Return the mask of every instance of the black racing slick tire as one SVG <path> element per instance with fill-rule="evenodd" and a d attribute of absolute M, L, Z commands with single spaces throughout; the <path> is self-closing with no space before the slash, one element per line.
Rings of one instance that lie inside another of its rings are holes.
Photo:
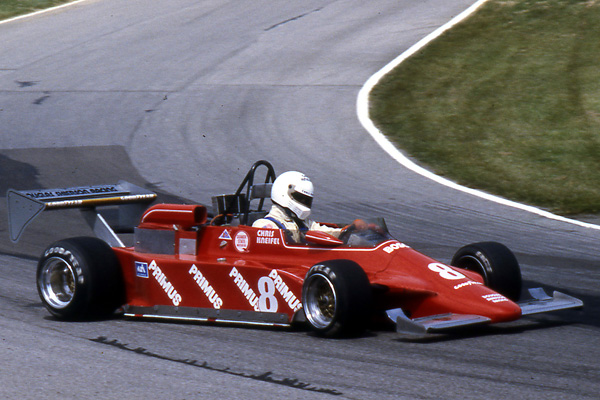
<path fill-rule="evenodd" d="M 457 267 L 469 270 L 482 275 L 486 286 L 514 301 L 518 301 L 521 293 L 522 281 L 519 263 L 513 253 L 505 245 L 495 242 L 482 242 L 472 244 L 465 246 L 458 250 L 451 261 L 451 265 Z"/>
<path fill-rule="evenodd" d="M 50 313 L 57 318 L 67 320 L 78 320 L 107 317 L 123 304 L 124 299 L 123 280 L 119 262 L 112 248 L 102 240 L 91 237 L 78 237 L 58 241 L 48 247 L 42 255 L 38 263 L 36 279 L 38 292 L 43 303 Z"/>
<path fill-rule="evenodd" d="M 365 330 L 372 311 L 372 291 L 367 275 L 359 265 L 349 260 L 331 260 L 314 265 L 308 272 L 305 278 L 302 291 L 302 305 L 307 320 L 312 330 L 321 336 L 330 337 L 336 337 L 356 335 Z"/>

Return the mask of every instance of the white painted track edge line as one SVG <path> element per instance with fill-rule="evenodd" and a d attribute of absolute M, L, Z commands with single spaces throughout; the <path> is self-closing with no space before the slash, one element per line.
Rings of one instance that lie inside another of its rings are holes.
<path fill-rule="evenodd" d="M 89 0 L 73 0 L 75 1 L 68 2 L 60 5 L 45 9 L 43 9 L 27 14 L 20 15 L 4 20 L 0 20 L 0 25 L 27 18 L 39 15 L 45 13 L 54 11 L 59 9 L 68 7 Z"/>
<path fill-rule="evenodd" d="M 464 11 L 422 39 L 370 77 L 365 83 L 359 92 L 357 99 L 357 114 L 359 121 L 380 147 L 402 166 L 416 173 L 437 183 L 468 194 L 503 205 L 529 212 L 549 219 L 567 223 L 590 229 L 600 230 L 600 225 L 579 221 L 554 214 L 536 207 L 519 203 L 475 189 L 469 188 L 435 174 L 416 164 L 399 151 L 397 147 L 378 129 L 370 118 L 369 105 L 369 97 L 372 90 L 382 78 L 410 57 L 457 24 L 468 17 L 489 0 L 479 0 Z"/>

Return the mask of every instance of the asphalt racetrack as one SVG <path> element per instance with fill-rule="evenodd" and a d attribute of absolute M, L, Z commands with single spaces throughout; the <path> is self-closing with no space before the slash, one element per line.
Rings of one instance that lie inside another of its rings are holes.
<path fill-rule="evenodd" d="M 584 311 L 567 311 L 526 318 L 514 323 L 413 340 L 388 330 L 376 330 L 358 339 L 324 340 L 302 331 L 123 320 L 66 323 L 52 319 L 42 306 L 35 288 L 36 258 L 53 239 L 90 233 L 77 212 L 48 212 L 31 225 L 17 246 L 9 242 L 6 217 L 0 218 L 0 398 L 51 398 L 206 399 L 210 398 L 361 399 L 593 399 L 600 393 L 599 231 L 550 220 L 490 202 L 435 184 L 399 166 L 374 143 L 358 122 L 355 109 L 357 93 L 368 78 L 411 45 L 471 5 L 472 0 L 274 1 L 177 0 L 161 1 L 90 0 L 49 13 L 0 25 L 0 197 L 10 187 L 24 189 L 111 183 L 123 179 L 156 189 L 164 201 L 191 201 L 208 204 L 212 195 L 234 191 L 254 160 L 269 159 L 279 173 L 293 168 L 309 174 L 316 186 L 315 216 L 322 221 L 384 216 L 394 237 L 447 263 L 460 245 L 489 239 L 505 243 L 518 255 L 526 285 L 558 289 L 584 300 Z M 6 216 L 5 200 L 1 200 L 0 213 Z"/>

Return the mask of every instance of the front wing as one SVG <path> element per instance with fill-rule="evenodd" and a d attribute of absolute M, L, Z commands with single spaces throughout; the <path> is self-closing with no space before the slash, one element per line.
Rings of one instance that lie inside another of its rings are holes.
<path fill-rule="evenodd" d="M 489 323 L 491 319 L 486 317 L 477 315 L 453 314 L 452 313 L 435 315 L 419 318 L 411 319 L 400 309 L 393 309 L 386 312 L 388 316 L 396 325 L 396 330 L 400 333 L 418 335 L 443 331 L 449 329 L 458 328 L 466 326 Z M 580 308 L 584 305 L 581 300 L 558 291 L 554 291 L 553 296 L 548 296 L 542 288 L 529 289 L 532 299 L 527 300 L 517 303 L 520 307 L 523 315 L 528 315 L 560 310 L 567 309 Z"/>

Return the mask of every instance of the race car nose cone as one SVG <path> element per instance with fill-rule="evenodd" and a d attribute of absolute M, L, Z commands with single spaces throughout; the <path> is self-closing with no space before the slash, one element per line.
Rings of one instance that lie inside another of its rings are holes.
<path fill-rule="evenodd" d="M 487 305 L 485 315 L 490 318 L 494 322 L 506 322 L 515 320 L 521 317 L 521 309 L 517 304 L 500 294 L 495 293 L 482 296 L 482 299 L 488 304 L 482 303 Z"/>

